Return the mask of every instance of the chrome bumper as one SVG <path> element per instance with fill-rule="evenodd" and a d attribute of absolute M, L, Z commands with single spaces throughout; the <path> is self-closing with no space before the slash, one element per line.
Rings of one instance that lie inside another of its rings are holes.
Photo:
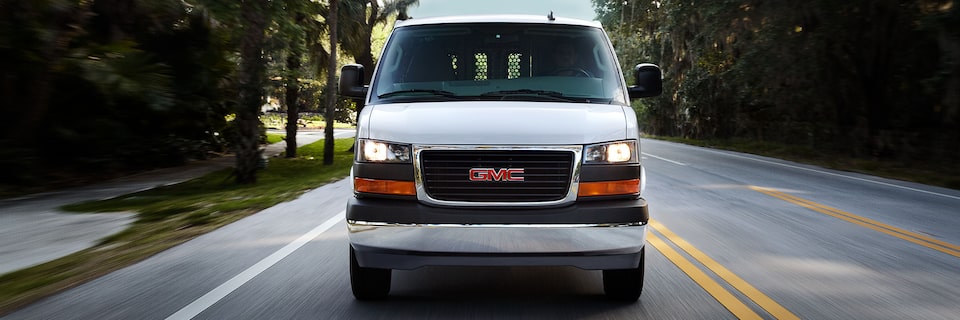
<path fill-rule="evenodd" d="M 399 269 L 413 269 L 430 265 L 509 266 L 572 266 L 584 269 L 623 269 L 635 267 L 639 261 L 639 255 L 645 243 L 646 222 L 609 224 L 399 224 L 347 220 L 350 241 L 357 254 L 359 264 L 365 267 Z"/>

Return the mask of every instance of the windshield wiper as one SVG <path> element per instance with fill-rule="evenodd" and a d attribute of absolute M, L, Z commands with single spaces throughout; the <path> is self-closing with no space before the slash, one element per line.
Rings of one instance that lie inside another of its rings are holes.
<path fill-rule="evenodd" d="M 566 97 L 563 93 L 556 91 L 543 90 L 521 89 L 518 90 L 512 90 L 494 91 L 481 94 L 481 96 L 491 96 L 500 97 L 512 95 L 528 95 L 545 96 L 565 101 L 581 101 L 585 98 Z"/>
<path fill-rule="evenodd" d="M 432 89 L 409 89 L 407 90 L 402 90 L 391 92 L 386 93 L 379 95 L 378 94 L 378 98 L 386 98 L 401 95 L 413 93 L 422 93 L 436 95 L 451 98 L 456 98 L 458 97 L 455 93 L 448 91 Z"/>

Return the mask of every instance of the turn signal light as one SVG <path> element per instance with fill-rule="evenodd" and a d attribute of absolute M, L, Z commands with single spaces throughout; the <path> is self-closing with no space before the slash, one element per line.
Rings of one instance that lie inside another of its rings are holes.
<path fill-rule="evenodd" d="M 607 181 L 597 182 L 582 182 L 579 184 L 578 197 L 600 196 L 621 195 L 637 194 L 640 193 L 640 179 L 632 179 L 630 180 Z"/>
<path fill-rule="evenodd" d="M 410 181 L 380 180 L 363 178 L 354 178 L 354 188 L 356 192 L 381 194 L 396 195 L 403 195 L 407 196 L 412 195 L 416 195 L 416 190 L 414 182 Z"/>

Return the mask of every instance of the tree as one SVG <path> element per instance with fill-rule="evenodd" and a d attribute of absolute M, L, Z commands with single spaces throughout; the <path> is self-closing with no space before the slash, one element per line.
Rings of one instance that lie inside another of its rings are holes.
<path fill-rule="evenodd" d="M 288 73 L 285 83 L 285 102 L 287 109 L 286 142 L 286 149 L 285 154 L 287 158 L 292 158 L 296 157 L 297 144 L 296 140 L 300 107 L 299 101 L 300 85 L 298 79 L 299 72 L 295 71 L 300 69 L 303 52 L 301 48 L 302 45 L 300 40 L 295 38 L 291 43 L 286 63 Z M 297 21 L 301 22 L 305 20 L 302 14 L 298 14 Z"/>
<path fill-rule="evenodd" d="M 341 43 L 344 53 L 353 56 L 356 63 L 363 65 L 365 70 L 364 83 L 369 83 L 376 63 L 371 47 L 373 31 L 376 25 L 385 23 L 391 16 L 403 13 L 404 17 L 407 8 L 420 2 L 416 0 L 399 0 L 385 1 L 382 8 L 377 0 L 344 0 L 339 6 L 342 10 L 339 16 L 344 26 L 340 30 Z"/>
<path fill-rule="evenodd" d="M 606 25 L 626 71 L 639 60 L 660 63 L 665 73 L 665 95 L 637 103 L 638 114 L 646 132 L 703 139 L 724 138 L 743 138 L 772 141 L 837 153 L 907 161 L 928 158 L 946 162 L 960 160 L 960 147 L 951 142 L 960 138 L 960 108 L 957 54 L 960 7 L 952 1 L 929 0 L 917 1 L 885 0 L 831 1 L 827 0 L 770 2 L 755 0 L 691 2 L 687 1 L 593 0 L 599 20 Z"/>
<path fill-rule="evenodd" d="M 237 137 L 235 177 L 238 183 L 256 183 L 256 171 L 261 161 L 262 152 L 259 148 L 262 126 L 259 119 L 260 109 L 264 102 L 268 60 L 264 57 L 274 57 L 278 51 L 286 51 L 287 57 L 283 59 L 286 70 L 282 76 L 286 90 L 288 110 L 293 108 L 294 114 L 293 121 L 288 121 L 288 153 L 290 144 L 296 145 L 296 114 L 299 97 L 299 83 L 302 55 L 309 45 L 311 31 L 316 29 L 316 21 L 311 18 L 317 11 L 320 4 L 307 0 L 296 0 L 274 1 L 255 0 L 240 2 L 236 16 L 231 3 L 211 1 L 208 5 L 214 7 L 231 25 L 238 26 L 242 31 L 238 36 L 240 67 L 237 74 L 237 82 L 240 89 L 235 121 L 238 133 Z"/>
<path fill-rule="evenodd" d="M 238 79 L 240 91 L 236 122 L 239 134 L 238 136 L 235 172 L 237 183 L 256 183 L 256 172 L 261 156 L 259 148 L 259 131 L 261 124 L 258 117 L 264 101 L 265 62 L 263 58 L 263 49 L 265 41 L 265 31 L 270 18 L 268 14 L 269 5 L 266 0 L 246 0 L 241 3 L 240 17 L 244 25 L 240 41 L 240 67 L 238 71 Z"/>
<path fill-rule="evenodd" d="M 317 103 L 312 103 L 306 100 L 312 98 L 309 88 L 315 81 L 316 76 L 322 73 L 322 60 L 325 64 L 327 53 L 320 43 L 326 24 L 318 19 L 327 6 L 317 2 L 306 0 L 286 0 L 282 10 L 272 28 L 270 50 L 276 57 L 270 74 L 279 75 L 282 81 L 284 100 L 283 105 L 287 110 L 286 129 L 286 157 L 291 158 L 296 157 L 297 145 L 296 139 L 298 127 L 299 113 L 307 107 L 312 107 Z"/>
<path fill-rule="evenodd" d="M 72 61 L 70 57 L 75 48 L 71 46 L 72 42 L 85 35 L 83 27 L 93 15 L 90 2 L 82 2 L 75 4 L 60 4 L 50 1 L 4 0 L 0 5 L 4 26 L 3 63 L 10 63 L 10 68 L 3 68 L 4 75 L 10 74 L 9 78 L 4 79 L 4 98 L 6 106 L 22 106 L 18 109 L 10 110 L 19 113 L 18 121 L 7 130 L 2 131 L 4 137 L 9 136 L 17 140 L 24 140 L 28 144 L 36 141 L 38 124 L 49 114 L 50 100 L 55 88 L 55 83 L 58 71 L 68 68 Z M 11 78 L 18 79 L 22 84 L 7 80 Z M 20 66 L 16 62 L 24 62 L 26 66 Z M 15 50 L 21 45 L 25 46 L 19 51 Z"/>
<path fill-rule="evenodd" d="M 328 63 L 326 92 L 327 90 L 325 117 L 326 124 L 325 129 L 325 136 L 324 155 L 323 164 L 328 165 L 333 164 L 334 143 L 334 120 L 336 104 L 336 87 L 337 49 L 337 23 L 338 19 L 337 15 L 338 7 L 337 0 L 330 0 L 327 22 L 330 31 L 330 54 Z"/>
<path fill-rule="evenodd" d="M 301 109 L 300 98 L 300 91 L 301 87 L 300 80 L 302 74 L 301 70 L 303 57 L 305 48 L 304 43 L 306 39 L 306 33 L 301 26 L 307 23 L 307 14 L 301 11 L 287 13 L 293 16 L 293 20 L 287 31 L 281 33 L 286 33 L 285 39 L 286 55 L 285 59 L 281 59 L 284 63 L 285 68 L 282 74 L 284 93 L 284 105 L 287 111 L 286 132 L 285 143 L 286 141 L 285 158 L 296 158 L 297 144 L 296 139 L 298 127 L 299 113 Z"/>
<path fill-rule="evenodd" d="M 17 120 L 0 130 L 0 176 L 3 183 L 54 185 L 63 180 L 82 182 L 86 179 L 100 180 L 117 174 L 179 164 L 188 159 L 206 157 L 209 151 L 223 151 L 213 132 L 222 132 L 227 110 L 224 80 L 235 68 L 229 61 L 223 35 L 202 12 L 179 0 L 121 1 L 116 0 L 78 1 L 43 0 L 39 1 L 0 0 L 0 104 L 6 117 Z"/>

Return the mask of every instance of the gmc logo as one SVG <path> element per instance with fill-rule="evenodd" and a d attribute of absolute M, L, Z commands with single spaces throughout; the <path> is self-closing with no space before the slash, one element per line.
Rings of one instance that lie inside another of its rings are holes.
<path fill-rule="evenodd" d="M 517 175 L 525 173 L 523 168 L 503 168 L 499 169 L 489 168 L 473 168 L 469 170 L 470 181 L 524 181 L 524 177 Z"/>

